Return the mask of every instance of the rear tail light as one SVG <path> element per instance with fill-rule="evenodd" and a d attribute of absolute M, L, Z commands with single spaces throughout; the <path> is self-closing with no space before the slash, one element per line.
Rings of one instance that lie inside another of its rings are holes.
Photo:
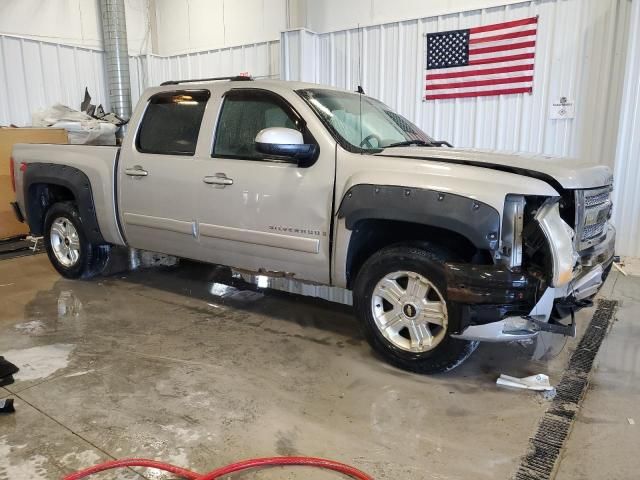
<path fill-rule="evenodd" d="M 10 157 L 10 171 L 12 188 L 14 192 L 16 192 L 15 171 L 14 157 Z M 27 167 L 27 163 L 23 162 L 22 161 L 19 168 L 22 173 L 26 172 Z"/>
<path fill-rule="evenodd" d="M 13 192 L 17 191 L 16 190 L 15 181 L 15 172 L 14 161 L 13 157 L 10 157 L 9 161 L 10 165 L 10 169 L 11 181 Z"/>

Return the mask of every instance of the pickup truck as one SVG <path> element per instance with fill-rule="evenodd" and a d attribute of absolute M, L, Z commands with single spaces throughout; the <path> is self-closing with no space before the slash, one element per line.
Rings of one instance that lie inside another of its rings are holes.
<path fill-rule="evenodd" d="M 144 92 L 131 118 L 121 147 L 37 145 L 15 145 L 12 166 L 16 192 L 15 215 L 26 220 L 34 235 L 42 235 L 51 263 L 66 278 L 87 278 L 101 273 L 113 247 L 135 248 L 229 267 L 254 278 L 265 277 L 295 282 L 316 290 L 336 288 L 348 291 L 368 342 L 388 363 L 413 372 L 430 373 L 450 370 L 470 356 L 480 341 L 507 341 L 531 339 L 543 331 L 575 336 L 574 311 L 590 304 L 613 264 L 615 230 L 610 223 L 612 178 L 609 168 L 567 159 L 452 148 L 445 142 L 435 140 L 383 103 L 363 94 L 307 83 L 234 78 L 167 82 Z"/>

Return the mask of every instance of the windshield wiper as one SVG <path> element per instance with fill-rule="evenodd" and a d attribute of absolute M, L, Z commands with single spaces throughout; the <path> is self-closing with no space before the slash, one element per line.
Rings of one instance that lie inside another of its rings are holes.
<path fill-rule="evenodd" d="M 383 148 L 393 147 L 412 146 L 430 146 L 428 147 L 434 146 L 431 142 L 427 142 L 422 140 L 414 139 L 416 140 L 408 140 L 400 142 L 393 143 L 385 146 Z"/>
<path fill-rule="evenodd" d="M 445 145 L 450 148 L 453 148 L 453 145 L 446 141 L 442 140 L 434 140 L 432 143 L 433 146 L 440 147 L 444 145 Z"/>

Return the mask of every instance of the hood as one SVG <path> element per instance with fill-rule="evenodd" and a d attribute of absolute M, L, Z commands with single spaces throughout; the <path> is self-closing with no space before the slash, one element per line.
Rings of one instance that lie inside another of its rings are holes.
<path fill-rule="evenodd" d="M 587 162 L 577 159 L 537 154 L 515 153 L 507 153 L 500 151 L 473 149 L 455 149 L 444 147 L 395 147 L 385 149 L 375 156 L 394 157 L 402 157 L 468 165 L 510 172 L 535 178 L 545 181 L 555 188 L 574 189 L 594 188 L 608 185 L 612 183 L 613 179 L 610 167 Z"/>

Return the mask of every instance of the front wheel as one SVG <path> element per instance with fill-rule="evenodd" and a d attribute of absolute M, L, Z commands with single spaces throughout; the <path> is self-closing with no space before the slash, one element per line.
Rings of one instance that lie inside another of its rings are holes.
<path fill-rule="evenodd" d="M 88 239 L 84 231 L 81 217 L 75 204 L 71 202 L 59 202 L 51 206 L 48 210 L 45 217 L 44 242 L 49 259 L 56 270 L 63 276 L 67 278 L 90 278 L 98 274 L 103 270 L 108 258 L 110 249 L 108 245 L 94 245 Z"/>
<path fill-rule="evenodd" d="M 386 248 L 373 255 L 362 267 L 357 277 L 354 292 L 354 305 L 366 337 L 373 349 L 389 363 L 402 369 L 425 374 L 443 372 L 453 369 L 470 356 L 479 344 L 450 337 L 453 326 L 458 321 L 446 297 L 445 262 L 453 259 L 453 255 L 440 247 L 425 243 L 418 247 L 401 245 Z"/>

